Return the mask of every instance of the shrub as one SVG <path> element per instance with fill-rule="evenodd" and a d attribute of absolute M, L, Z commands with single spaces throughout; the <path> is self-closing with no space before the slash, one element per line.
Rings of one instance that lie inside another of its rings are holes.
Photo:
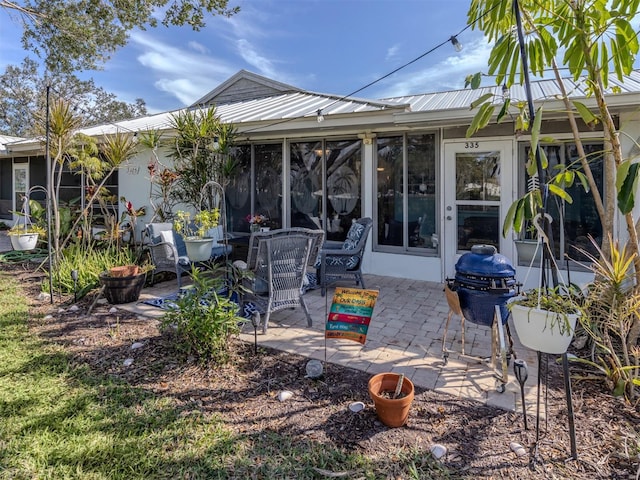
<path fill-rule="evenodd" d="M 238 316 L 239 310 L 239 304 L 232 300 L 233 291 L 225 288 L 225 267 L 212 267 L 211 269 L 201 272 L 193 267 L 192 273 L 193 285 L 184 292 L 175 302 L 175 307 L 171 308 L 162 318 L 161 326 L 164 330 L 175 329 L 178 340 L 178 347 L 189 354 L 196 354 L 202 362 L 224 363 L 229 360 L 232 346 L 229 341 L 232 336 L 238 334 L 240 330 L 239 323 L 244 320 Z"/>

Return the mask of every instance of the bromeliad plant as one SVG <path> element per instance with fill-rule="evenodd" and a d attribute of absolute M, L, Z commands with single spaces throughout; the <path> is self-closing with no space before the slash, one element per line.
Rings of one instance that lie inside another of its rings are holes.
<path fill-rule="evenodd" d="M 191 212 L 183 211 L 177 211 L 174 222 L 174 228 L 176 232 L 182 235 L 186 238 L 206 238 L 207 234 L 209 230 L 218 226 L 220 219 L 220 212 L 218 208 L 210 210 L 202 210 L 192 216 Z"/>
<path fill-rule="evenodd" d="M 589 358 L 576 358 L 572 360 L 589 365 L 604 374 L 605 382 L 615 395 L 623 395 L 630 400 L 637 401 L 638 396 L 636 387 L 640 386 L 640 348 L 631 340 L 638 336 L 634 330 L 640 310 L 640 296 L 635 289 L 633 263 L 636 252 L 630 252 L 626 245 L 620 247 L 617 242 L 611 241 L 611 253 L 609 259 L 603 255 L 601 248 L 592 240 L 596 254 L 583 249 L 581 251 L 591 263 L 589 266 L 596 276 L 596 280 L 590 285 L 581 324 L 591 340 L 592 348 Z"/>

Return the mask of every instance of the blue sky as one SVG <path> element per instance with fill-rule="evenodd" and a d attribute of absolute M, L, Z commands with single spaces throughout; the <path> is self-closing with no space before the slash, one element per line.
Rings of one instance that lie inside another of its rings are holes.
<path fill-rule="evenodd" d="M 465 28 L 468 0 L 237 0 L 229 3 L 241 6 L 241 13 L 229 19 L 220 17 L 209 18 L 206 28 L 196 33 L 187 28 L 160 28 L 132 32 L 129 44 L 115 54 L 101 72 L 84 72 L 98 84 L 127 102 L 142 97 L 151 113 L 180 108 L 193 102 L 240 70 L 244 69 L 311 91 L 341 95 L 349 94 L 419 56 Z M 365 98 L 378 98 L 462 88 L 467 74 L 485 70 L 490 47 L 477 31 L 468 29 L 458 37 L 465 48 L 458 54 L 449 43 L 410 66 L 356 95 Z M 19 43 L 20 31 L 4 12 L 0 12 L 0 67 L 3 72 L 7 64 L 19 64 L 25 55 Z"/>

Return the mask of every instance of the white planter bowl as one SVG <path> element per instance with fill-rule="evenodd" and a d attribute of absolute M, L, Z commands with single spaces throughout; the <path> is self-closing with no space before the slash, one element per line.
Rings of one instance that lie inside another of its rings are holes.
<path fill-rule="evenodd" d="M 32 250 L 36 248 L 39 233 L 26 233 L 24 234 L 13 234 L 9 235 L 13 250 L 23 251 Z"/>
<path fill-rule="evenodd" d="M 185 238 L 184 240 L 189 260 L 193 262 L 201 262 L 209 260 L 211 258 L 213 245 L 213 238 Z"/>
<path fill-rule="evenodd" d="M 515 330 L 522 345 L 533 350 L 551 354 L 563 354 L 569 346 L 574 335 L 575 327 L 579 314 L 561 314 L 515 304 L 510 304 L 510 308 Z M 565 324 L 565 316 L 568 321 L 570 328 Z"/>

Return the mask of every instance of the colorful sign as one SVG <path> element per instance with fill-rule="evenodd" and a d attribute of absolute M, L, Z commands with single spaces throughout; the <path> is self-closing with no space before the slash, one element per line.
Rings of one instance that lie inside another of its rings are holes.
<path fill-rule="evenodd" d="M 365 343 L 369 325 L 378 294 L 378 290 L 366 290 L 347 288 L 336 288 L 331 307 L 326 324 L 325 333 L 325 338 L 335 338 L 352 340 L 363 344 Z"/>

